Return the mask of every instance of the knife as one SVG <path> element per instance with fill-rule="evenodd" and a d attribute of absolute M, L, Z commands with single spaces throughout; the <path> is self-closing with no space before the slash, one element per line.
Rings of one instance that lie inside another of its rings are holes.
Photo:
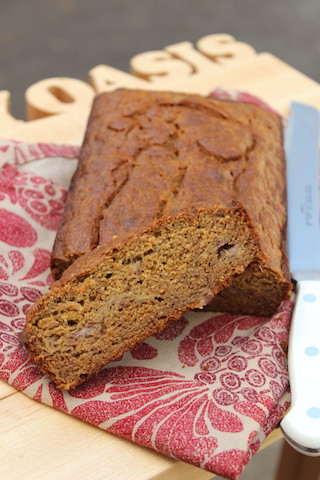
<path fill-rule="evenodd" d="M 281 430 L 289 444 L 301 453 L 312 456 L 320 456 L 320 232 L 319 181 L 319 150 L 320 118 L 318 109 L 293 101 L 285 135 L 285 147 L 287 166 L 288 224 L 288 252 L 291 276 L 296 283 L 296 297 L 289 337 L 288 365 L 291 394 L 291 408 L 280 424 Z"/>

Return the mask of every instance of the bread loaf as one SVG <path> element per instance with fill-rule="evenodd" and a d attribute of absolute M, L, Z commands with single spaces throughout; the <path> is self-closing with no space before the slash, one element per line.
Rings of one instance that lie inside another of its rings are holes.
<path fill-rule="evenodd" d="M 118 90 L 95 98 L 77 169 L 72 181 L 62 222 L 58 232 L 52 255 L 52 270 L 58 279 L 47 294 L 28 311 L 25 343 L 34 361 L 62 388 L 73 388 L 102 367 L 149 336 L 161 330 L 188 310 L 203 307 L 213 300 L 212 308 L 265 315 L 274 310 L 283 299 L 287 298 L 291 288 L 285 252 L 285 231 L 286 223 L 284 157 L 282 143 L 281 121 L 278 116 L 254 105 L 221 101 L 194 95 L 160 92 Z"/>

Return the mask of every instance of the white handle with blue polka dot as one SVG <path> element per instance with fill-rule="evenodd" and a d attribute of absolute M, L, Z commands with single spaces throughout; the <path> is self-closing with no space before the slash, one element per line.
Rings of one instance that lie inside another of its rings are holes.
<path fill-rule="evenodd" d="M 288 359 L 289 363 L 289 372 L 291 395 L 291 408 L 289 412 L 281 422 L 281 428 L 285 437 L 294 448 L 304 454 L 315 456 L 320 455 L 320 281 L 302 280 L 297 283 L 297 297 L 290 330 Z"/>

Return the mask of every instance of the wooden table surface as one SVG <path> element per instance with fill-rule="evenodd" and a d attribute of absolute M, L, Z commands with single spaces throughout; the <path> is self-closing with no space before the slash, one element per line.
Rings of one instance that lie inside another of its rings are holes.
<path fill-rule="evenodd" d="M 121 87 L 191 92 L 205 94 L 217 87 L 232 88 L 249 92 L 260 97 L 284 115 L 288 114 L 290 102 L 294 100 L 320 107 L 320 84 L 268 53 L 256 53 L 251 46 L 237 41 L 229 35 L 209 35 L 200 39 L 195 46 L 188 42 L 171 45 L 162 50 L 138 54 L 131 61 L 131 74 L 120 71 L 105 65 L 96 66 L 88 73 L 88 83 L 73 78 L 53 78 L 39 81 L 26 90 L 26 103 L 27 121 L 15 119 L 10 113 L 10 94 L 6 91 L 0 91 L 0 138 L 8 139 L 76 144 L 81 144 L 92 100 L 95 94 Z M 190 465 L 168 458 L 115 436 L 54 409 L 33 401 L 4 382 L 0 382 L 0 466 L 1 478 L 8 480 L 46 480 L 69 479 L 120 480 L 129 478 L 133 480 L 209 480 L 213 475 Z M 262 446 L 267 446 L 281 438 L 280 430 L 274 430 Z"/>

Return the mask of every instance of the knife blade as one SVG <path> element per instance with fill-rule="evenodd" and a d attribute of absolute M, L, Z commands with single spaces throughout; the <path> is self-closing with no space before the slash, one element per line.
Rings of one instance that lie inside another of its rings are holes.
<path fill-rule="evenodd" d="M 281 429 L 289 444 L 301 453 L 313 456 L 320 456 L 320 222 L 319 183 L 319 155 L 320 115 L 317 109 L 293 101 L 285 134 L 285 147 L 287 167 L 288 227 L 288 253 L 291 276 L 296 282 L 296 297 L 289 337 L 288 365 L 291 394 L 291 409 L 281 422 Z"/>

